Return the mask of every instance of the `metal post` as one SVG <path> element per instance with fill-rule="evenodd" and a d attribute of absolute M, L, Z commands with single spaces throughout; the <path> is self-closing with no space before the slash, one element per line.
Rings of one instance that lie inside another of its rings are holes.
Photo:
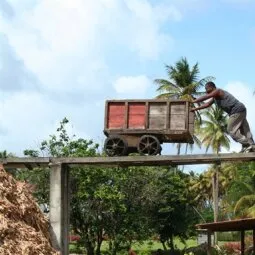
<path fill-rule="evenodd" d="M 68 239 L 69 231 L 69 169 L 67 166 L 60 163 L 55 163 L 50 166 L 51 170 L 50 177 L 50 218 L 51 228 L 52 244 L 55 249 L 60 250 L 62 255 L 69 255 L 69 237 Z"/>

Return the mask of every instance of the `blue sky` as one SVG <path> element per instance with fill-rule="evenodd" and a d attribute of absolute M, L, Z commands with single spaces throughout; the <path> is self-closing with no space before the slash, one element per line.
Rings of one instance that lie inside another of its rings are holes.
<path fill-rule="evenodd" d="M 105 99 L 126 98 L 152 98 L 156 96 L 156 89 L 152 79 L 166 77 L 164 64 L 173 64 L 184 55 L 191 64 L 199 62 L 202 77 L 210 75 L 216 77 L 217 86 L 229 90 L 248 107 L 248 118 L 254 134 L 255 130 L 254 99 L 252 92 L 255 88 L 255 81 L 253 73 L 255 54 L 255 0 L 112 0 L 0 0 L 0 147 L 21 156 L 24 149 L 38 147 L 40 142 L 54 132 L 60 120 L 66 117 L 71 121 L 70 132 L 85 138 L 91 138 L 102 144 L 105 138 L 103 134 L 104 106 Z M 165 154 L 175 154 L 175 149 L 168 145 L 163 147 Z M 239 150 L 240 146 L 233 142 L 231 150 Z"/>

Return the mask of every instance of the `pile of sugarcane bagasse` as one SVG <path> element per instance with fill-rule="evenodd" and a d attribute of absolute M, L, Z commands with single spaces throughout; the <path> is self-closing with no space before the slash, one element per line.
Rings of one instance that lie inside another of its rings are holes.
<path fill-rule="evenodd" d="M 33 197 L 26 183 L 16 181 L 10 174 L 6 172 L 0 163 L 0 255 L 54 255 L 61 254 L 52 248 L 50 239 L 49 226 L 49 222 L 40 209 Z"/>

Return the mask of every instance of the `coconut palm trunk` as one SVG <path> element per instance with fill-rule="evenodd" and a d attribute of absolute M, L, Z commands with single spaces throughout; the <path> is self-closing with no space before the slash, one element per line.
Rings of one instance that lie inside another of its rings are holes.
<path fill-rule="evenodd" d="M 206 146 L 206 152 L 211 148 L 214 153 L 219 154 L 222 148 L 225 148 L 229 150 L 230 146 L 230 140 L 227 135 L 227 115 L 218 107 L 213 106 L 202 113 L 203 119 L 201 125 L 199 128 L 199 136 L 202 140 L 202 144 Z M 214 222 L 218 222 L 219 210 L 219 180 L 220 164 L 216 164 L 214 167 L 214 173 L 212 179 L 213 196 L 214 216 Z M 217 244 L 217 233 L 215 233 L 214 239 L 214 243 Z"/>
<path fill-rule="evenodd" d="M 215 166 L 215 171 L 212 178 L 213 198 L 214 212 L 214 222 L 218 222 L 219 208 L 219 176 L 220 166 L 219 164 Z M 214 244 L 217 245 L 218 243 L 218 236 L 216 231 L 214 234 Z"/>

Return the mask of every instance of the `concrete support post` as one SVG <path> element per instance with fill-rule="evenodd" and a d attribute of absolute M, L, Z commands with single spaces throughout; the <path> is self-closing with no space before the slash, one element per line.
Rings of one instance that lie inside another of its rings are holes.
<path fill-rule="evenodd" d="M 207 232 L 207 255 L 212 255 L 212 243 L 211 239 L 212 233 L 209 229 Z"/>
<path fill-rule="evenodd" d="M 50 166 L 51 170 L 50 177 L 50 217 L 51 229 L 52 243 L 54 248 L 61 251 L 61 255 L 68 255 L 69 253 L 69 204 L 70 204 L 69 197 L 70 199 L 69 192 L 69 167 L 60 163 L 55 163 Z"/>

